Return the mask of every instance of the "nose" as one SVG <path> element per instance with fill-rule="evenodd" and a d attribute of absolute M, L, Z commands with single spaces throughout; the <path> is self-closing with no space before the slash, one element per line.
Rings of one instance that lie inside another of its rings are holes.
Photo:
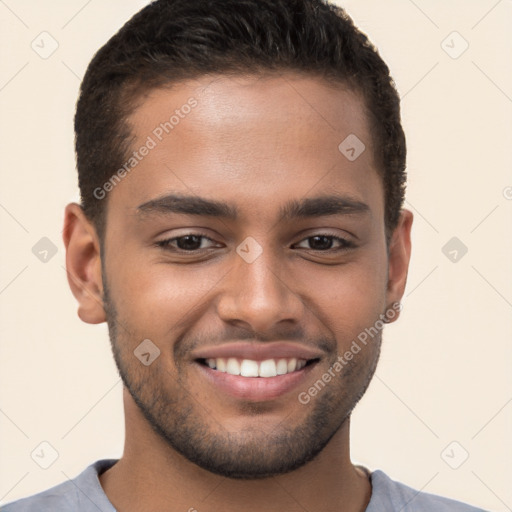
<path fill-rule="evenodd" d="M 290 277 L 286 275 L 285 265 L 279 259 L 279 255 L 274 254 L 270 249 L 265 249 L 255 261 L 248 263 L 236 254 L 234 265 L 223 281 L 223 286 L 217 305 L 217 311 L 220 318 L 226 322 L 261 333 L 271 330 L 282 322 L 298 323 L 304 312 L 304 303 L 298 292 L 294 289 L 297 283 L 291 282 Z"/>

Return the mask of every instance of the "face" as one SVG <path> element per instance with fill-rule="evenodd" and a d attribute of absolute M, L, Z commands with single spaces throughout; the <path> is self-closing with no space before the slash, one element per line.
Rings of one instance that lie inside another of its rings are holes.
<path fill-rule="evenodd" d="M 384 220 L 384 198 L 362 100 L 353 91 L 330 87 L 319 80 L 290 74 L 279 77 L 209 77 L 149 92 L 128 121 L 135 136 L 133 149 L 138 151 L 137 162 L 109 192 L 102 270 L 103 301 L 116 363 L 129 393 L 155 431 L 175 450 L 207 470 L 233 478 L 258 478 L 291 471 L 317 456 L 346 421 L 374 373 L 380 351 L 382 316 L 403 293 L 407 265 L 387 253 Z M 341 152 L 338 146 L 352 133 L 366 146 L 357 158 L 358 149 Z M 377 333 L 361 342 L 363 331 L 378 325 Z"/>

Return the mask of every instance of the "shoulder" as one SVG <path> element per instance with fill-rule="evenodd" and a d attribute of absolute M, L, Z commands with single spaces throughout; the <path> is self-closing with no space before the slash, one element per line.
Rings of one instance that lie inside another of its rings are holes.
<path fill-rule="evenodd" d="M 69 480 L 52 488 L 26 498 L 22 498 L 18 500 L 1 507 L 1 512 L 33 512 L 37 511 L 44 512 L 53 510 L 57 511 L 62 510 L 72 510 L 80 498 L 76 495 L 78 491 Z"/>
<path fill-rule="evenodd" d="M 113 459 L 98 460 L 89 466 L 75 478 L 64 482 L 44 491 L 25 498 L 0 506 L 1 512 L 46 512 L 75 511 L 86 512 L 90 510 L 106 512 L 115 511 L 103 492 L 97 475 L 114 465 L 117 460 Z"/>
<path fill-rule="evenodd" d="M 484 512 L 483 509 L 477 508 L 461 502 L 436 495 L 419 491 L 393 480 L 382 471 L 378 470 L 371 473 L 372 491 L 372 495 L 366 512 L 388 511 L 415 512 Z"/>

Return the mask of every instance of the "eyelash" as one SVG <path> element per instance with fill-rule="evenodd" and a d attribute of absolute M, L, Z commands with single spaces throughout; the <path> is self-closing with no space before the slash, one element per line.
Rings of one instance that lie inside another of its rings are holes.
<path fill-rule="evenodd" d="M 204 249 L 186 250 L 175 248 L 170 245 L 171 243 L 180 239 L 192 236 L 198 237 L 214 242 L 211 238 L 200 232 L 192 232 L 179 236 L 157 242 L 156 245 L 162 249 L 180 254 L 198 254 L 211 248 Z M 333 249 L 322 250 L 320 249 L 305 249 L 308 250 L 323 253 L 334 253 L 343 251 L 357 247 L 354 243 L 346 239 L 330 233 L 317 233 L 304 238 L 299 243 L 317 237 L 323 237 L 331 239 L 340 243 L 340 247 Z"/>

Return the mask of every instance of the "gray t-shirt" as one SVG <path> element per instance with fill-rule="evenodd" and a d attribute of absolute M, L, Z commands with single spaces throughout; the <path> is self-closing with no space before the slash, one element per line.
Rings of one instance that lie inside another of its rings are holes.
<path fill-rule="evenodd" d="M 117 512 L 102 489 L 98 476 L 116 463 L 118 459 L 107 459 L 97 461 L 88 467 L 77 477 L 40 493 L 16 501 L 1 507 L 1 512 Z M 371 473 L 372 494 L 366 512 L 484 512 L 483 510 L 449 499 L 417 491 L 409 487 L 390 479 L 384 472 L 378 470 Z"/>

